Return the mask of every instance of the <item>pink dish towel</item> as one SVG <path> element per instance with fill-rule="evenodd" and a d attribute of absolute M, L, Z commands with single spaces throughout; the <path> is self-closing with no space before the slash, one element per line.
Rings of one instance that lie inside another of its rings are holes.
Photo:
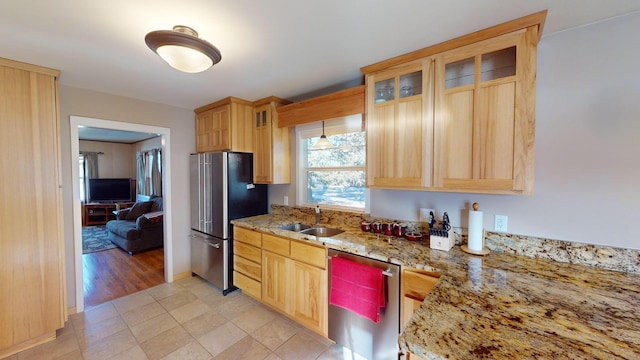
<path fill-rule="evenodd" d="M 386 306 L 385 298 L 384 279 L 383 270 L 337 257 L 331 257 L 331 273 L 330 304 L 347 309 L 376 323 L 380 321 L 380 309 Z"/>

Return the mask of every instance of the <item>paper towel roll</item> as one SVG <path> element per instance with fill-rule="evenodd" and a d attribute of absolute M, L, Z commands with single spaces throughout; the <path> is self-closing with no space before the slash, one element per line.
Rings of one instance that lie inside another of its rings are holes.
<path fill-rule="evenodd" d="M 468 249 L 475 251 L 481 251 L 483 248 L 483 211 L 478 211 L 470 210 L 469 213 L 468 241 Z"/>

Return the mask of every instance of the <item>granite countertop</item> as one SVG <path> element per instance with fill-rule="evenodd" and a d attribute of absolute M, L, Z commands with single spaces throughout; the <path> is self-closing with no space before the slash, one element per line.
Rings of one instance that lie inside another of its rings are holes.
<path fill-rule="evenodd" d="M 231 221 L 236 225 L 291 238 L 326 245 L 327 247 L 394 263 L 402 266 L 440 272 L 441 276 L 439 281 L 403 330 L 399 338 L 400 347 L 427 359 L 464 359 L 475 358 L 508 359 L 521 358 L 620 359 L 636 359 L 640 357 L 640 275 L 508 254 L 493 252 L 484 257 L 469 255 L 456 246 L 449 252 L 430 249 L 424 241 L 415 242 L 394 238 L 389 242 L 387 238 L 361 232 L 354 224 L 329 225 L 346 231 L 331 238 L 320 238 L 279 229 L 279 225 L 295 222 L 291 218 L 271 214 Z"/>

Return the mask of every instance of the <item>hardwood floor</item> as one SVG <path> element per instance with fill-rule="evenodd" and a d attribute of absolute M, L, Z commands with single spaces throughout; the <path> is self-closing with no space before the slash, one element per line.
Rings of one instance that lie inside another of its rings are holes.
<path fill-rule="evenodd" d="M 119 248 L 87 254 L 83 254 L 83 273 L 84 303 L 86 309 L 96 305 L 164 283 L 164 249 L 160 248 L 148 251 L 131 256 Z"/>

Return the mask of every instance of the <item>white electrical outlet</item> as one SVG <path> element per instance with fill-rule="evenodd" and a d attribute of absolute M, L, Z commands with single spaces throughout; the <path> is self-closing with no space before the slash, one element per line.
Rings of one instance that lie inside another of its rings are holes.
<path fill-rule="evenodd" d="M 288 195 L 287 197 L 285 194 L 283 201 L 283 205 L 286 205 L 284 206 L 288 205 L 289 201 Z"/>
<path fill-rule="evenodd" d="M 507 232 L 508 226 L 508 216 L 504 215 L 495 215 L 494 230 L 500 232 Z"/>
<path fill-rule="evenodd" d="M 429 220 L 430 211 L 431 212 L 433 212 L 435 217 L 435 210 L 433 209 L 424 208 L 420 208 L 419 221 L 422 222 L 428 222 Z"/>

